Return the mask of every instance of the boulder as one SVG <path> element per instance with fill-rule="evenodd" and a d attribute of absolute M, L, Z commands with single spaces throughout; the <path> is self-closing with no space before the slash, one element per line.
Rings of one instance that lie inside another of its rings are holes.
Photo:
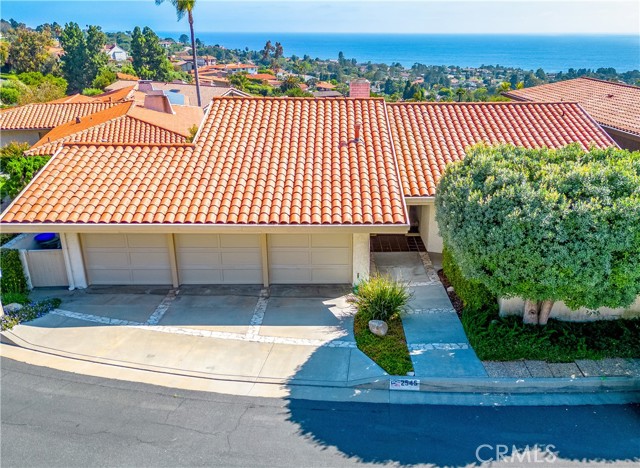
<path fill-rule="evenodd" d="M 21 304 L 17 303 L 9 303 L 11 304 L 3 305 L 4 313 L 8 314 L 12 314 L 21 310 L 23 307 Z"/>
<path fill-rule="evenodd" d="M 450 287 L 447 287 L 447 292 L 449 292 L 449 293 L 454 291 L 454 288 L 452 286 L 448 286 Z"/>
<path fill-rule="evenodd" d="M 378 336 L 384 336 L 386 335 L 388 331 L 388 327 L 387 323 L 381 320 L 370 320 L 368 323 L 369 328 L 372 333 Z"/>

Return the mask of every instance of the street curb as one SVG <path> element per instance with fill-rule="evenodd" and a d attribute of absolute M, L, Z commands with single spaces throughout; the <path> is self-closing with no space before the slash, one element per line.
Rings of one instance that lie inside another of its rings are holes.
<path fill-rule="evenodd" d="M 128 363 L 72 354 L 39 347 L 23 341 L 9 331 L 1 332 L 1 355 L 10 359 L 71 372 L 121 380 L 134 381 L 156 385 L 232 394 L 271 397 L 291 396 L 299 399 L 411 404 L 509 405 L 562 404 L 615 404 L 640 403 L 640 379 L 631 377 L 537 378 L 520 379 L 506 378 L 429 378 L 409 377 L 413 380 L 420 380 L 419 391 L 396 391 L 389 388 L 391 379 L 407 379 L 406 376 L 386 376 L 382 378 L 357 380 L 341 382 L 278 379 L 215 374 L 164 368 L 132 363 Z"/>

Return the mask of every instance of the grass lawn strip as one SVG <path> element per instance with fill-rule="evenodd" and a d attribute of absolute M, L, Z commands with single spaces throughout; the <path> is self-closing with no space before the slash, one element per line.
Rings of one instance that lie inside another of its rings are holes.
<path fill-rule="evenodd" d="M 370 332 L 368 325 L 368 320 L 359 314 L 356 314 L 354 322 L 354 332 L 355 338 L 358 348 L 368 356 L 389 374 L 394 375 L 407 375 L 407 373 L 413 371 L 413 366 L 408 349 L 401 318 L 396 315 L 387 321 L 388 327 L 388 332 L 386 336 L 382 337 L 377 336 Z"/>

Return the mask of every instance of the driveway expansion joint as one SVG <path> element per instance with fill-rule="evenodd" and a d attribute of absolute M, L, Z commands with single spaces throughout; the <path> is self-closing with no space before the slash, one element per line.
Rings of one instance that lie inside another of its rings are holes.
<path fill-rule="evenodd" d="M 151 325 L 156 325 L 160 322 L 171 305 L 179 293 L 179 289 L 173 287 L 168 293 L 165 297 L 157 307 L 150 317 L 147 319 L 146 324 Z"/>

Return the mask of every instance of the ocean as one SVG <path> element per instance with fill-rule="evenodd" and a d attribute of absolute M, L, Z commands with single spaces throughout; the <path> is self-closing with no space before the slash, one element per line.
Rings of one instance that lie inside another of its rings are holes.
<path fill-rule="evenodd" d="M 242 33 L 196 32 L 196 36 L 209 46 L 217 44 L 233 49 L 249 47 L 254 50 L 262 49 L 266 41 L 281 42 L 286 56 L 296 55 L 301 57 L 306 54 L 313 58 L 336 59 L 341 50 L 348 59 L 356 58 L 358 62 L 391 63 L 398 62 L 409 68 L 415 63 L 430 65 L 452 65 L 476 67 L 483 65 L 498 65 L 535 70 L 540 67 L 549 72 L 565 71 L 570 68 L 588 68 L 613 67 L 619 72 L 640 69 L 640 37 L 616 35 L 546 35 L 542 36 L 520 35 L 435 35 L 393 34 Z M 157 32 L 160 37 L 178 37 L 180 33 L 172 32 Z"/>

